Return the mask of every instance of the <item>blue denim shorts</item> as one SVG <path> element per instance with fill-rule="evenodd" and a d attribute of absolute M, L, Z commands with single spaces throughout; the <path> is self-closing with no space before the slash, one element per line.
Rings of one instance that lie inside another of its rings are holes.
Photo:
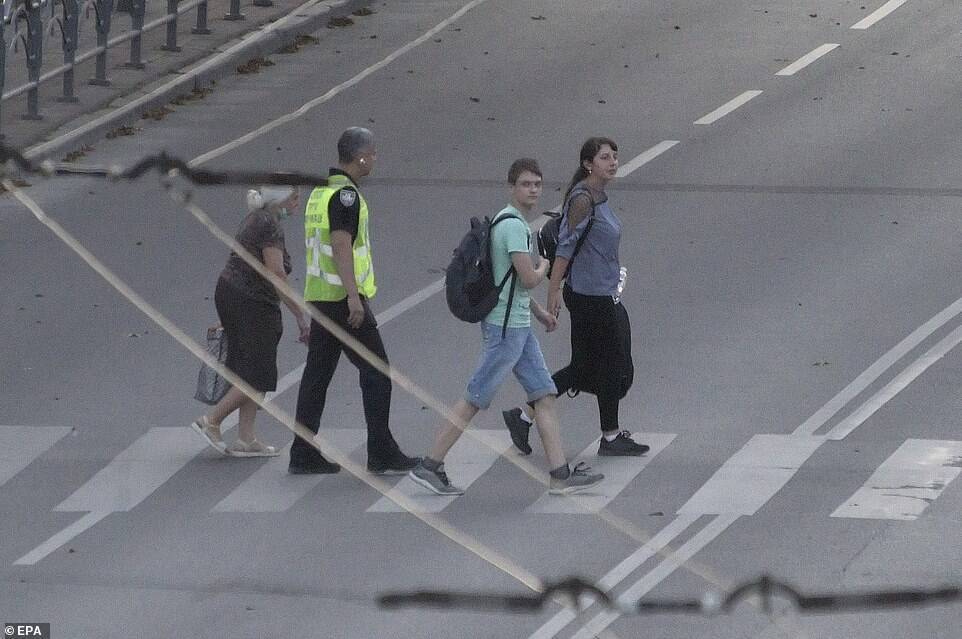
<path fill-rule="evenodd" d="M 465 401 L 481 409 L 488 409 L 496 392 L 511 370 L 527 394 L 527 401 L 532 403 L 546 396 L 556 394 L 556 388 L 546 365 L 538 340 L 530 327 L 518 328 L 508 327 L 502 340 L 502 326 L 481 322 L 482 350 L 479 363 L 467 386 Z"/>

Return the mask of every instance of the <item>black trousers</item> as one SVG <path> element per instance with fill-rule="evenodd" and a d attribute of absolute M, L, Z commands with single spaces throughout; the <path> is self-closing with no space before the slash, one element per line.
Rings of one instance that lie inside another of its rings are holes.
<path fill-rule="evenodd" d="M 312 319 L 309 349 L 298 393 L 296 419 L 314 433 L 318 431 L 325 404 L 328 387 L 336 369 L 343 347 L 340 341 Z M 375 368 L 352 350 L 346 349 L 348 360 L 359 370 L 359 380 L 368 434 L 367 441 L 368 459 L 379 459 L 391 456 L 399 449 L 389 429 L 389 420 L 392 385 L 390 379 Z M 320 312 L 334 321 L 376 355 L 387 362 L 387 355 L 373 314 L 364 299 L 365 319 L 359 329 L 352 328 L 346 323 L 349 313 L 347 299 L 336 302 L 311 302 Z M 298 462 L 308 462 L 321 456 L 314 447 L 296 436 L 290 451 L 291 459 Z"/>
<path fill-rule="evenodd" d="M 619 430 L 619 407 L 620 401 L 615 380 L 606 379 L 611 367 L 605 364 L 611 360 L 612 335 L 617 332 L 614 310 L 614 302 L 610 296 L 590 296 L 578 294 L 565 285 L 563 292 L 564 302 L 569 311 L 571 327 L 571 362 L 552 376 L 559 396 L 573 389 L 595 394 L 599 411 L 600 427 L 603 432 Z"/>

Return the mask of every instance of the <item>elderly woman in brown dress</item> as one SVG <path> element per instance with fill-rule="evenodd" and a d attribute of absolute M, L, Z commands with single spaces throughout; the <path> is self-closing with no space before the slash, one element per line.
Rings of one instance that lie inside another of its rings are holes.
<path fill-rule="evenodd" d="M 308 319 L 295 301 L 283 295 L 239 256 L 232 252 L 218 280 L 215 292 L 215 306 L 226 337 L 228 353 L 225 365 L 262 396 L 265 392 L 276 390 L 278 373 L 276 362 L 277 348 L 282 332 L 280 301 L 284 302 L 295 316 L 300 332 L 300 341 L 307 343 L 310 327 Z M 248 212 L 236 235 L 237 242 L 262 263 L 271 272 L 285 282 L 291 270 L 291 261 L 286 249 L 282 221 L 297 211 L 299 193 L 292 187 L 265 186 L 247 193 Z M 204 437 L 212 447 L 224 454 L 241 457 L 274 456 L 280 451 L 257 440 L 254 424 L 258 404 L 233 386 L 211 411 L 193 422 L 192 428 Z M 238 438 L 227 447 L 221 437 L 220 426 L 223 420 L 235 410 L 239 413 Z"/>

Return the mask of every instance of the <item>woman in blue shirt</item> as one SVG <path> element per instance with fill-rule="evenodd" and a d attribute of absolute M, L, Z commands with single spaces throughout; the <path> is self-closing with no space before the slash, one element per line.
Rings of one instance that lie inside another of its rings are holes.
<path fill-rule="evenodd" d="M 622 230 L 621 222 L 610 206 L 605 188 L 615 177 L 618 166 L 618 147 L 612 139 L 592 136 L 583 144 L 580 154 L 580 165 L 570 183 L 565 196 L 556 254 L 549 285 L 547 311 L 555 316 L 559 313 L 564 279 L 563 299 L 571 317 L 571 362 L 552 376 L 559 395 L 570 390 L 589 392 L 597 396 L 602 434 L 598 454 L 604 456 L 638 456 L 648 451 L 649 447 L 634 441 L 629 432 L 620 428 L 618 415 L 619 405 L 630 379 L 630 329 L 626 312 L 620 303 L 618 287 L 621 274 L 618 251 Z M 531 422 L 528 415 L 518 407 L 502 413 L 514 442 L 523 453 L 530 454 L 527 437 Z"/>

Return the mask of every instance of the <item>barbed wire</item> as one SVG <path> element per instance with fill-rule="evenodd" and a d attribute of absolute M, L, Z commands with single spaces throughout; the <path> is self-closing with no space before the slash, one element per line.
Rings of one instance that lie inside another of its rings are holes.
<path fill-rule="evenodd" d="M 142 158 L 127 169 L 118 165 L 82 165 L 46 160 L 38 162 L 29 159 L 17 149 L 0 142 L 0 164 L 11 165 L 17 168 L 21 173 L 45 177 L 64 176 L 96 177 L 114 180 L 136 180 L 154 171 L 161 177 L 176 175 L 197 186 L 208 186 L 231 185 L 241 186 L 256 185 L 315 186 L 328 183 L 328 176 L 289 172 L 243 171 L 214 171 L 192 168 L 188 162 L 163 152 Z"/>
<path fill-rule="evenodd" d="M 594 598 L 601 606 L 625 614 L 689 613 L 710 616 L 732 613 L 742 601 L 756 598 L 761 600 L 761 610 L 770 616 L 776 601 L 786 601 L 801 613 L 843 612 L 954 603 L 962 600 L 962 587 L 944 586 L 933 589 L 903 589 L 804 594 L 794 587 L 764 574 L 756 579 L 739 584 L 727 593 L 708 592 L 700 598 L 646 599 L 635 602 L 623 602 L 611 596 L 598 586 L 580 577 L 570 577 L 554 582 L 546 582 L 543 592 L 532 594 L 479 593 L 438 590 L 432 591 L 389 592 L 378 596 L 376 601 L 381 608 L 425 607 L 449 610 L 462 610 L 519 613 L 536 613 L 543 609 L 548 602 L 559 597 L 568 598 L 575 607 L 582 597 Z"/>

